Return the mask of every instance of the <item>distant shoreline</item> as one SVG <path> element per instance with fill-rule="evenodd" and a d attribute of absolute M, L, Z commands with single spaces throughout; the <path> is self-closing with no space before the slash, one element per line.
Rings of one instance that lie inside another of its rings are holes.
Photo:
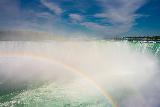
<path fill-rule="evenodd" d="M 125 37 L 119 38 L 115 38 L 115 40 L 122 40 L 133 41 L 137 41 L 150 42 L 160 42 L 160 36 L 145 36 L 143 37 Z"/>

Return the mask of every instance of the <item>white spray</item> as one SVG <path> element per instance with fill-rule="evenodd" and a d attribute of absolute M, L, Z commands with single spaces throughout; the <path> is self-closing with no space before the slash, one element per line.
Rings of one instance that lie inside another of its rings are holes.
<path fill-rule="evenodd" d="M 104 41 L 57 41 L 35 42 L 23 42 L 19 41 L 19 42 L 14 41 L 12 42 L 0 42 L 0 53 L 9 53 L 12 57 L 12 54 L 19 53 L 23 54 L 24 53 L 31 53 L 38 56 L 46 56 L 54 59 L 55 58 L 62 62 L 70 65 L 84 73 L 88 76 L 96 81 L 106 92 L 106 93 L 110 93 L 120 106 L 125 107 L 140 107 L 144 106 L 147 107 L 151 107 L 153 104 L 149 103 L 145 97 L 146 94 L 141 91 L 147 90 L 143 88 L 146 87 L 154 80 L 152 78 L 157 74 L 160 68 L 159 67 L 158 59 L 152 55 L 148 53 L 143 53 L 136 51 L 126 42 Z M 47 71 L 47 76 L 50 75 L 50 72 L 57 72 L 57 70 L 50 69 L 51 65 L 45 65 L 45 60 L 40 63 L 37 62 L 37 66 L 44 63 L 45 67 Z M 7 59 L 1 59 L 1 68 L 9 67 L 9 60 L 6 64 Z M 60 75 L 65 74 L 61 77 L 66 80 L 74 76 L 67 76 L 65 77 L 66 73 L 62 72 L 58 74 Z M 12 76 L 13 72 L 8 72 L 4 69 L 1 73 Z M 37 74 L 43 77 L 45 73 L 37 69 L 38 73 Z M 24 71 L 21 68 L 21 73 L 23 74 L 27 71 L 25 66 L 23 66 Z M 14 75 L 16 78 L 20 78 L 22 76 L 19 71 L 18 74 Z M 29 62 L 32 66 L 32 61 L 25 60 L 26 62 L 22 64 L 27 65 Z M 28 72 L 34 74 L 35 69 Z M 20 60 L 14 60 L 18 65 Z M 63 68 L 59 70 L 63 71 Z M 34 76 L 29 76 L 32 78 Z M 7 66 L 3 65 L 7 64 Z M 55 78 L 55 76 L 51 78 Z M 61 81 L 62 79 L 58 80 Z M 148 91 L 151 92 L 152 90 Z M 13 71 L 14 73 L 14 68 Z"/>

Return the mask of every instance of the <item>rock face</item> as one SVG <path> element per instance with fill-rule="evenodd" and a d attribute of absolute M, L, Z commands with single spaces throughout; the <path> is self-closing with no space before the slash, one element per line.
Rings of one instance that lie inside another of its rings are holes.
<path fill-rule="evenodd" d="M 49 40 L 53 40 L 61 38 L 60 36 L 57 37 L 56 35 L 44 32 L 40 32 L 28 31 L 0 31 L 0 41 L 34 41 Z"/>

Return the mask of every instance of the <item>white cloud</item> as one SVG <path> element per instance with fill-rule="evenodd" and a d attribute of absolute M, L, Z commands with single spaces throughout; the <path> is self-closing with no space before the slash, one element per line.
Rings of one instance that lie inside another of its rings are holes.
<path fill-rule="evenodd" d="M 105 27 L 105 26 L 92 22 L 84 22 L 80 24 L 82 25 L 89 28 L 100 29 L 104 29 Z"/>
<path fill-rule="evenodd" d="M 75 7 L 79 10 L 81 8 L 78 8 L 78 3 L 73 6 L 72 5 L 69 9 L 67 6 L 66 10 L 62 9 L 60 4 L 57 4 L 64 1 L 63 0 L 57 3 L 57 2 L 55 4 L 54 0 L 40 0 L 42 5 L 44 6 L 54 13 L 55 13 L 55 15 L 48 11 L 41 8 L 40 7 L 40 11 L 37 11 L 31 8 L 31 9 L 23 9 L 23 12 L 21 8 L 20 9 L 19 1 L 17 0 L 13 3 L 11 1 L 13 0 L 0 0 L 0 9 L 2 10 L 1 14 L 2 18 L 1 23 L 3 23 L 6 21 L 6 17 L 7 17 L 9 21 L 13 21 L 15 23 L 16 21 L 11 19 L 17 19 L 17 21 L 21 20 L 21 24 L 24 20 L 24 24 L 27 20 L 27 22 L 31 20 L 37 22 L 39 25 L 38 18 L 44 18 L 47 26 L 53 26 L 52 22 L 60 23 L 66 23 L 62 25 L 64 26 L 67 25 L 68 20 L 63 17 L 58 17 L 64 13 L 64 11 L 68 14 L 69 18 L 73 23 L 74 24 L 89 28 L 98 34 L 100 31 L 100 34 L 105 35 L 111 36 L 112 35 L 118 35 L 125 32 L 129 31 L 136 23 L 136 19 L 141 17 L 145 15 L 137 13 L 137 10 L 142 7 L 146 0 L 97 0 L 97 6 L 98 4 L 102 8 L 101 12 L 92 14 L 86 14 L 89 12 L 85 9 L 88 8 L 88 5 L 84 5 L 83 12 L 79 13 L 70 13 L 70 9 Z M 36 11 L 30 14 L 30 10 Z M 9 23 L 11 22 L 7 22 L 5 23 Z M 83 4 L 82 2 L 79 3 Z"/>
<path fill-rule="evenodd" d="M 41 3 L 46 6 L 46 7 L 52 11 L 57 15 L 61 15 L 63 12 L 62 8 L 58 5 L 54 3 L 49 1 L 50 0 L 41 0 Z"/>
<path fill-rule="evenodd" d="M 74 22 L 79 22 L 83 20 L 83 16 L 78 14 L 72 14 L 74 13 L 70 14 L 69 15 L 70 19 Z"/>
<path fill-rule="evenodd" d="M 131 1 L 127 0 L 115 0 L 112 2 L 116 2 L 114 3 L 118 5 L 112 5 L 108 2 L 103 0 L 101 1 L 106 5 L 101 5 L 104 7 L 104 11 L 105 12 L 94 15 L 101 18 L 106 18 L 108 19 L 110 23 L 115 24 L 130 24 L 134 22 L 138 15 L 137 13 L 136 15 L 136 11 L 144 4 L 144 0 L 131 0 L 133 1 L 129 0 Z"/>
<path fill-rule="evenodd" d="M 52 19 L 52 20 L 55 19 L 55 16 L 50 13 L 46 12 L 35 13 L 35 12 L 33 13 L 37 16 L 36 17 L 40 18 L 49 19 L 47 20 Z"/>
<path fill-rule="evenodd" d="M 98 0 L 96 1 L 100 2 L 101 6 L 103 9 L 101 13 L 97 13 L 93 16 L 96 18 L 101 18 L 103 19 L 103 23 L 108 23 L 111 25 L 105 27 L 105 26 L 98 23 L 94 23 L 90 24 L 90 22 L 84 22 L 88 24 L 81 24 L 86 26 L 90 28 L 91 28 L 102 31 L 110 35 L 116 35 L 125 32 L 129 31 L 136 23 L 136 19 L 142 16 L 142 15 L 136 13 L 138 9 L 142 7 L 144 4 L 146 0 Z M 96 26 L 98 27 L 95 27 Z"/>

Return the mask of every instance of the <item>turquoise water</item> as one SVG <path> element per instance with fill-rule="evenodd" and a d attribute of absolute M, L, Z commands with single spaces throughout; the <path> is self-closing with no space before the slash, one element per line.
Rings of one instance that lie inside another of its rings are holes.
<path fill-rule="evenodd" d="M 82 87 L 77 86 L 73 86 L 67 87 L 56 85 L 52 83 L 50 84 L 46 84 L 39 87 L 33 88 L 35 89 L 30 88 L 23 90 L 22 90 L 15 92 L 9 93 L 0 97 L 1 103 L 0 102 L 0 107 L 112 107 L 113 105 L 102 96 L 93 96 L 81 90 L 77 90 L 77 89 Z"/>
<path fill-rule="evenodd" d="M 136 42 L 127 42 L 131 44 L 130 45 L 136 49 L 136 51 L 139 51 L 143 53 L 151 53 L 155 55 L 156 56 L 160 56 L 160 43 L 158 42 L 151 42 L 151 43 L 140 41 L 142 42 L 138 42 L 134 41 Z"/>

